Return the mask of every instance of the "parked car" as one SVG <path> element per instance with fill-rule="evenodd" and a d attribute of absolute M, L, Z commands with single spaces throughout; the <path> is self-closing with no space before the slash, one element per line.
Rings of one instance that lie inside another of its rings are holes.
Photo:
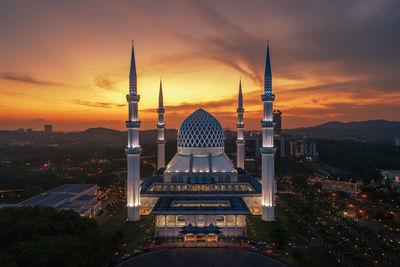
<path fill-rule="evenodd" d="M 122 256 L 122 260 L 124 260 L 130 257 L 132 255 L 129 254 L 125 254 Z"/>

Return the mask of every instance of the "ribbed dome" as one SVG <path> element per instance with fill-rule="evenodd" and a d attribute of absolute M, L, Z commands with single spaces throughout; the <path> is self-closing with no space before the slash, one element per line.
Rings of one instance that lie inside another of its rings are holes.
<path fill-rule="evenodd" d="M 177 143 L 178 143 L 178 147 L 199 148 L 211 148 L 222 147 L 224 146 L 223 135 L 222 127 L 216 118 L 206 111 L 202 109 L 198 109 L 186 118 L 180 126 L 179 131 Z"/>

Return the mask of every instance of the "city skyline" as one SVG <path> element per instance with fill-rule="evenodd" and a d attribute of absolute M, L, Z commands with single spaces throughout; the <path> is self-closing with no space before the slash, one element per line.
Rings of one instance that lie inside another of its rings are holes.
<path fill-rule="evenodd" d="M 44 124 L 53 124 L 55 130 L 80 130 L 100 126 L 122 130 L 127 108 L 123 95 L 128 87 L 128 70 L 131 38 L 135 40 L 138 86 L 141 96 L 139 107 L 142 129 L 156 129 L 159 83 L 162 76 L 166 128 L 177 128 L 188 114 L 201 107 L 211 111 L 227 128 L 235 129 L 236 121 L 237 85 L 242 80 L 243 100 L 246 107 L 245 125 L 248 130 L 260 129 L 259 123 L 262 112 L 259 106 L 260 92 L 263 86 L 262 71 L 265 42 L 270 38 L 274 73 L 274 89 L 278 96 L 274 107 L 283 111 L 283 129 L 314 125 L 330 121 L 356 121 L 372 119 L 400 120 L 398 113 L 400 94 L 398 88 L 399 55 L 395 51 L 400 39 L 395 33 L 398 23 L 396 13 L 400 5 L 395 1 L 318 2 L 311 5 L 251 1 L 246 5 L 237 1 L 212 3 L 208 1 L 178 1 L 146 3 L 141 1 L 131 3 L 120 1 L 111 3 L 103 1 L 81 3 L 77 1 L 67 2 L 17 3 L 5 0 L 2 4 L 0 33 L 3 39 L 0 51 L 0 96 L 3 100 L 0 106 L 0 129 L 28 128 L 41 129 Z"/>

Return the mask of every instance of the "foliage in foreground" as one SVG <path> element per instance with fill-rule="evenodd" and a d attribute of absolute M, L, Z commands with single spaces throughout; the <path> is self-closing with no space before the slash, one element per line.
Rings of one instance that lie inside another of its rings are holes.
<path fill-rule="evenodd" d="M 120 238 L 116 235 L 105 236 L 100 232 L 96 222 L 92 219 L 80 217 L 77 213 L 71 210 L 65 210 L 59 211 L 53 208 L 36 206 L 36 207 L 7 208 L 0 211 L 0 266 L 94 266 L 105 265 L 112 259 L 113 251 L 120 241 Z"/>

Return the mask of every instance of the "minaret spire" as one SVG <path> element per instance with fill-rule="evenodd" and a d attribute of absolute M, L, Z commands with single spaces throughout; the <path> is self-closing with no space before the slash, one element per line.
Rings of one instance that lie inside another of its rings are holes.
<path fill-rule="evenodd" d="M 159 106 L 157 110 L 158 116 L 157 130 L 158 134 L 157 142 L 157 169 L 165 168 L 165 138 L 164 133 L 165 129 L 164 118 L 164 113 L 165 111 L 163 105 L 163 97 L 162 82 L 160 77 L 159 99 Z"/>
<path fill-rule="evenodd" d="M 132 95 L 136 95 L 137 93 L 137 77 L 135 59 L 134 48 L 134 44 L 132 39 L 131 59 L 130 67 L 129 82 L 129 93 Z"/>
<path fill-rule="evenodd" d="M 140 218 L 140 171 L 140 160 L 141 148 L 139 144 L 139 130 L 141 123 L 138 117 L 138 104 L 140 97 L 137 93 L 137 81 L 133 42 L 132 40 L 132 47 L 131 62 L 129 80 L 129 94 L 125 96 L 129 106 L 129 117 L 126 122 L 126 126 L 128 130 L 128 145 L 125 150 L 127 155 L 127 207 L 128 221 L 138 221 Z"/>
<path fill-rule="evenodd" d="M 159 108 L 163 108 L 163 96 L 162 85 L 162 81 L 160 77 L 160 81 L 159 96 Z"/>
<path fill-rule="evenodd" d="M 243 100 L 242 91 L 241 78 L 240 80 L 239 87 L 238 102 L 238 109 L 242 109 L 243 107 Z"/>
<path fill-rule="evenodd" d="M 272 94 L 272 77 L 271 68 L 270 57 L 269 44 L 269 40 L 267 40 L 267 53 L 266 58 L 265 69 L 264 82 L 265 80 L 264 87 L 264 94 Z"/>
<path fill-rule="evenodd" d="M 269 40 L 267 43 L 267 53 L 266 57 L 264 91 L 261 97 L 263 104 L 263 118 L 261 122 L 262 132 L 262 146 L 261 150 L 262 158 L 262 178 L 261 182 L 262 188 L 262 197 L 261 201 L 262 207 L 262 220 L 267 221 L 275 221 L 274 212 L 274 178 L 275 173 L 274 168 L 274 156 L 276 150 L 274 146 L 274 134 L 273 111 L 273 104 L 275 96 L 272 93 L 272 80 L 270 59 L 269 46 Z"/>
<path fill-rule="evenodd" d="M 238 118 L 237 129 L 237 141 L 236 139 L 237 147 L 237 168 L 245 169 L 244 168 L 245 148 L 244 131 L 243 112 L 244 114 L 243 104 L 242 87 L 241 82 L 241 78 L 239 84 L 238 103 L 237 114 Z"/>

